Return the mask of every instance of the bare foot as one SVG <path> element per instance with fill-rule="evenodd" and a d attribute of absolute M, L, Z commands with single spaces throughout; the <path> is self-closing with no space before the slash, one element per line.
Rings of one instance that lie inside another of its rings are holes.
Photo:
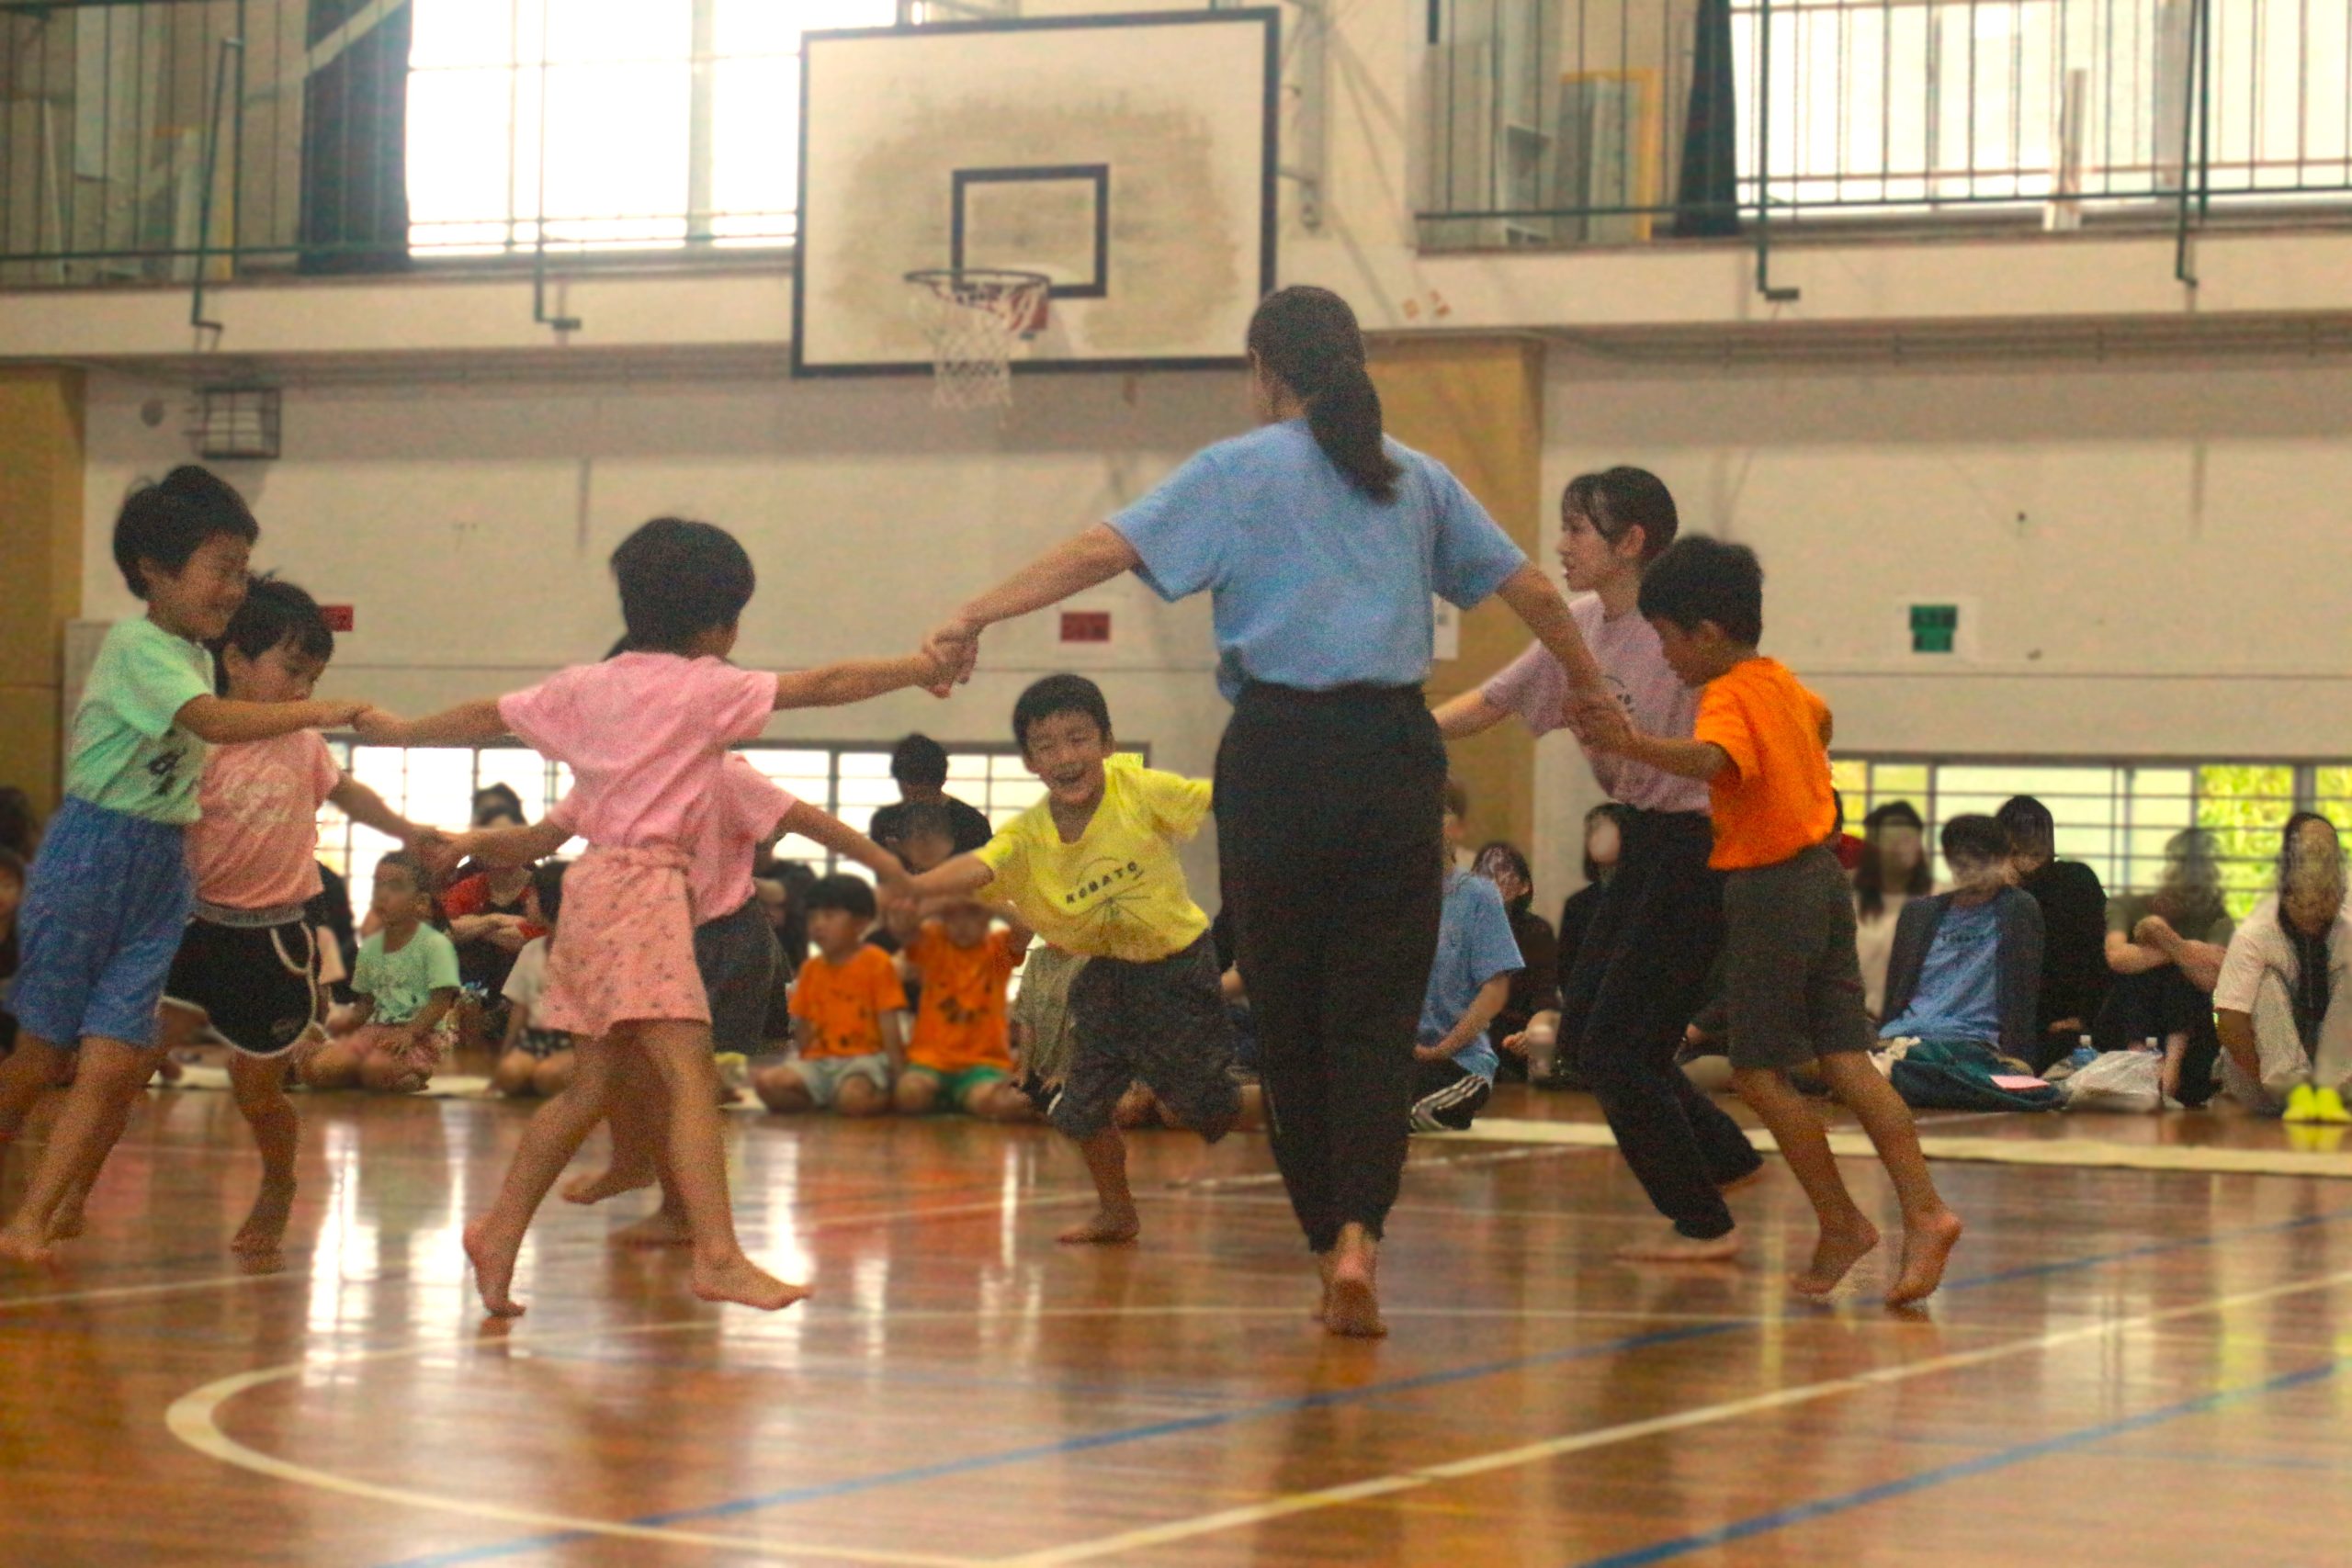
<path fill-rule="evenodd" d="M 1800 1294 L 1815 1297 L 1826 1295 L 1836 1288 L 1854 1264 L 1876 1247 L 1881 1236 L 1870 1221 L 1857 1217 L 1856 1228 L 1822 1229 L 1811 1265 L 1805 1272 L 1791 1277 L 1791 1287 Z"/>
<path fill-rule="evenodd" d="M 691 1245 L 693 1238 L 690 1227 L 684 1217 L 664 1208 L 616 1232 L 611 1239 L 616 1245 L 639 1247 L 656 1247 Z"/>
<path fill-rule="evenodd" d="M 1885 1298 L 1887 1305 L 1900 1307 L 1923 1300 L 1938 1289 L 1950 1255 L 1964 1230 L 1962 1223 L 1956 1214 L 1947 1210 L 1923 1226 L 1905 1228 L 1900 1275 Z"/>
<path fill-rule="evenodd" d="M 280 1249 L 296 1187 L 289 1181 L 282 1183 L 265 1182 L 244 1224 L 232 1240 L 232 1250 L 241 1255 L 254 1255 L 274 1252 Z"/>
<path fill-rule="evenodd" d="M 566 1201 L 591 1206 L 612 1197 L 655 1185 L 657 1172 L 650 1166 L 636 1170 L 610 1168 L 598 1174 L 575 1178 L 561 1188 L 560 1195 Z"/>
<path fill-rule="evenodd" d="M 464 1248 L 476 1272 L 478 1288 L 486 1312 L 497 1318 L 522 1316 L 526 1308 L 512 1300 L 510 1292 L 519 1237 L 510 1242 L 492 1236 L 486 1221 L 475 1221 L 464 1233 Z"/>
<path fill-rule="evenodd" d="M 730 1302 L 766 1311 L 782 1310 L 806 1298 L 810 1292 L 807 1287 L 778 1280 L 740 1253 L 730 1260 L 710 1264 L 697 1257 L 693 1270 L 693 1291 L 697 1297 L 707 1302 Z"/>
<path fill-rule="evenodd" d="M 1317 1256 L 1320 1285 L 1317 1304 L 1312 1314 L 1312 1320 L 1319 1325 L 1327 1323 L 1330 1308 L 1330 1299 L 1335 1254 L 1327 1252 Z"/>
<path fill-rule="evenodd" d="M 1379 1312 L 1376 1285 L 1376 1253 L 1368 1246 L 1352 1248 L 1343 1247 L 1333 1255 L 1323 1323 L 1331 1335 L 1351 1337 L 1381 1337 L 1388 1332 Z"/>
<path fill-rule="evenodd" d="M 13 1224 L 4 1231 L 0 1231 L 0 1261 L 10 1261 L 29 1266 L 46 1266 L 53 1260 L 53 1251 L 46 1237 L 26 1235 L 19 1225 Z"/>
<path fill-rule="evenodd" d="M 77 1192 L 69 1196 L 53 1213 L 46 1234 L 47 1240 L 51 1242 L 78 1238 L 85 1233 L 85 1193 Z"/>
<path fill-rule="evenodd" d="M 1736 1260 L 1740 1245 L 1736 1230 L 1715 1238 L 1699 1239 L 1675 1233 L 1652 1240 L 1634 1243 L 1619 1248 L 1614 1256 L 1623 1262 L 1697 1263 Z"/>
<path fill-rule="evenodd" d="M 1132 1207 L 1118 1211 L 1105 1206 L 1086 1221 L 1062 1233 L 1057 1239 L 1063 1244 L 1116 1246 L 1134 1242 L 1139 1235 L 1139 1215 Z"/>

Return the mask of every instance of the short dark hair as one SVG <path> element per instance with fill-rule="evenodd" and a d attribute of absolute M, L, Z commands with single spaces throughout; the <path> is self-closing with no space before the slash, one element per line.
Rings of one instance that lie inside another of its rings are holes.
<path fill-rule="evenodd" d="M 1967 814 L 1954 817 L 1944 823 L 1940 834 L 1941 847 L 1947 861 L 1982 863 L 2006 860 L 2010 852 L 2011 840 L 2007 831 L 1994 817 L 1978 814 Z"/>
<path fill-rule="evenodd" d="M 124 501 L 114 529 L 113 547 L 116 562 L 131 593 L 144 599 L 149 592 L 138 562 L 146 559 L 177 574 L 199 547 L 214 536 L 227 535 L 253 544 L 260 531 L 249 508 L 235 490 L 209 470 L 196 465 L 182 465 L 170 471 L 162 481 L 136 488 Z"/>
<path fill-rule="evenodd" d="M 2012 852 L 2045 859 L 2054 858 L 2054 818 L 2047 806 L 2036 797 L 2021 795 L 2011 797 L 1999 807 L 1995 817 L 2010 837 Z"/>
<path fill-rule="evenodd" d="M 1763 574 L 1755 552 L 1746 547 L 1702 535 L 1683 536 L 1647 567 L 1639 592 L 1638 609 L 1645 617 L 1666 621 L 1687 633 L 1695 632 L 1702 623 L 1713 622 L 1731 641 L 1750 646 L 1761 641 Z"/>
<path fill-rule="evenodd" d="M 1679 511 L 1667 486 L 1647 469 L 1620 465 L 1596 473 L 1585 473 L 1571 479 L 1562 494 L 1561 508 L 1564 520 L 1570 513 L 1585 517 L 1603 538 L 1613 544 L 1632 526 L 1641 526 L 1645 533 L 1643 559 L 1652 561 L 1671 546 L 1679 532 Z"/>
<path fill-rule="evenodd" d="M 899 818 L 898 842 L 901 844 L 917 838 L 936 836 L 953 842 L 956 837 L 954 817 L 943 803 L 924 801 L 905 804 Z"/>
<path fill-rule="evenodd" d="M 1444 810 L 1459 818 L 1466 819 L 1469 812 L 1469 796 L 1465 786 L 1458 779 L 1448 777 L 1443 787 L 1443 801 Z"/>
<path fill-rule="evenodd" d="M 14 877 L 20 886 L 27 881 L 27 867 L 25 860 L 14 850 L 0 844 L 0 874 Z"/>
<path fill-rule="evenodd" d="M 216 689 L 225 696 L 229 687 L 225 654 L 232 646 L 249 660 L 258 659 L 274 648 L 291 646 L 297 652 L 323 663 L 333 658 L 334 636 L 316 601 L 303 589 L 267 573 L 251 580 L 245 599 L 213 648 L 216 669 Z"/>
<path fill-rule="evenodd" d="M 710 524 L 661 516 L 639 526 L 616 548 L 609 561 L 621 599 L 628 650 L 680 653 L 698 634 L 736 625 L 753 593 L 757 580 L 749 555 L 729 533 Z"/>
<path fill-rule="evenodd" d="M 873 920 L 878 908 L 872 886 L 856 876 L 837 873 L 819 879 L 806 895 L 805 907 L 809 913 L 829 909 L 841 910 L 863 920 Z"/>
<path fill-rule="evenodd" d="M 911 733 L 902 739 L 893 750 L 890 769 L 891 777 L 899 784 L 925 787 L 943 787 L 948 776 L 948 756 L 944 747 L 923 733 Z"/>
<path fill-rule="evenodd" d="M 387 867 L 405 872 L 420 892 L 431 892 L 432 886 L 431 880 L 420 857 L 408 850 L 390 852 L 379 858 L 376 866 L 376 874 L 379 874 Z"/>
<path fill-rule="evenodd" d="M 562 899 L 564 880 L 570 865 L 570 862 L 551 860 L 539 863 L 533 870 L 531 886 L 543 920 L 551 926 L 558 921 Z"/>
<path fill-rule="evenodd" d="M 1027 737 L 1030 727 L 1047 718 L 1067 714 L 1081 715 L 1093 720 L 1106 739 L 1114 733 L 1106 701 L 1101 689 L 1091 679 L 1068 672 L 1050 675 L 1033 683 L 1018 697 L 1012 715 L 1012 735 L 1025 755 L 1028 748 Z"/>

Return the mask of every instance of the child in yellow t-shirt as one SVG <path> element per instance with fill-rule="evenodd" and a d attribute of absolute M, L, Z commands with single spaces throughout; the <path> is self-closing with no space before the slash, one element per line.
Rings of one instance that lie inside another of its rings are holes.
<path fill-rule="evenodd" d="M 1012 726 L 1027 766 L 1046 784 L 1046 796 L 982 847 L 913 880 L 915 896 L 1001 897 L 1054 946 L 1090 960 L 1069 987 L 1077 1045 L 1049 1114 L 1056 1127 L 1080 1144 L 1102 1202 L 1097 1215 L 1061 1236 L 1068 1243 L 1117 1244 L 1132 1240 L 1140 1231 L 1114 1111 L 1131 1082 L 1141 1080 L 1177 1119 L 1213 1143 L 1235 1124 L 1241 1103 L 1230 1073 L 1231 1037 L 1208 920 L 1192 898 L 1175 850 L 1197 829 L 1211 807 L 1211 786 L 1117 758 L 1106 702 L 1094 682 L 1062 673 L 1035 682 L 1017 700 Z"/>

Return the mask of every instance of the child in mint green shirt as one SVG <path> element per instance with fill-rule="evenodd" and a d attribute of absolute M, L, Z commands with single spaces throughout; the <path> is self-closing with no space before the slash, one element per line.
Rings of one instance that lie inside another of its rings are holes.
<path fill-rule="evenodd" d="M 257 525 L 235 491 L 204 468 L 187 465 L 126 500 L 114 531 L 115 558 L 131 592 L 146 602 L 145 616 L 116 625 L 103 643 L 74 719 L 65 795 L 31 870 L 21 914 L 21 962 L 11 1001 L 19 1021 L 18 1047 L 0 1066 L 0 1146 L 11 1140 L 68 1051 L 80 1055 L 75 1080 L 21 1203 L 0 1232 L 0 1258 L 40 1263 L 50 1258 L 51 1229 L 67 1198 L 103 1157 L 116 1123 L 160 1062 L 155 1046 L 157 1005 L 194 901 L 182 830 L 196 818 L 206 747 L 351 723 L 367 705 L 350 702 L 243 703 L 217 696 L 207 643 L 222 636 L 244 595 Z"/>

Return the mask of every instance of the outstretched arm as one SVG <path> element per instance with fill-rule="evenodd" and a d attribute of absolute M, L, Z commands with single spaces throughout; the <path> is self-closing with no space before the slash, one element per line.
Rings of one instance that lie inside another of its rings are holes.
<path fill-rule="evenodd" d="M 1564 667 L 1573 693 L 1605 699 L 1608 695 L 1605 679 L 1558 589 L 1532 561 L 1524 562 L 1498 590 L 1498 594 Z"/>
<path fill-rule="evenodd" d="M 505 737 L 509 729 L 501 715 L 497 697 L 470 701 L 422 719 L 401 720 L 379 709 L 368 709 L 353 722 L 361 739 L 370 744 L 394 746 L 453 745 L 487 742 Z"/>
<path fill-rule="evenodd" d="M 344 727 L 360 722 L 361 716 L 374 712 L 368 704 L 356 701 L 280 703 L 248 702 L 207 695 L 191 698 L 174 716 L 178 725 L 209 744 L 222 745 L 272 739 L 308 729 Z"/>
<path fill-rule="evenodd" d="M 907 880 L 904 869 L 895 855 L 823 810 L 806 802 L 796 802 L 780 821 L 781 831 L 809 839 L 836 854 L 865 865 L 875 874 L 878 885 L 885 893 L 899 893 Z"/>
<path fill-rule="evenodd" d="M 1446 700 L 1436 708 L 1433 715 L 1442 738 L 1447 740 L 1468 738 L 1487 730 L 1510 716 L 1510 710 L 1496 706 L 1486 698 L 1482 690 L 1476 688 Z"/>
<path fill-rule="evenodd" d="M 1107 524 L 1097 524 L 1051 548 L 989 591 L 974 598 L 926 638 L 925 651 L 962 677 L 968 676 L 978 637 L 989 626 L 1035 612 L 1138 567 L 1142 558 L 1125 538 Z"/>
<path fill-rule="evenodd" d="M 842 661 L 816 669 L 778 674 L 775 706 L 778 709 L 842 705 L 867 700 L 914 686 L 927 686 L 943 691 L 950 682 L 950 671 L 927 652 L 896 658 Z"/>
<path fill-rule="evenodd" d="M 328 795 L 328 800 L 352 820 L 410 845 L 428 831 L 394 812 L 378 793 L 345 772 Z"/>

